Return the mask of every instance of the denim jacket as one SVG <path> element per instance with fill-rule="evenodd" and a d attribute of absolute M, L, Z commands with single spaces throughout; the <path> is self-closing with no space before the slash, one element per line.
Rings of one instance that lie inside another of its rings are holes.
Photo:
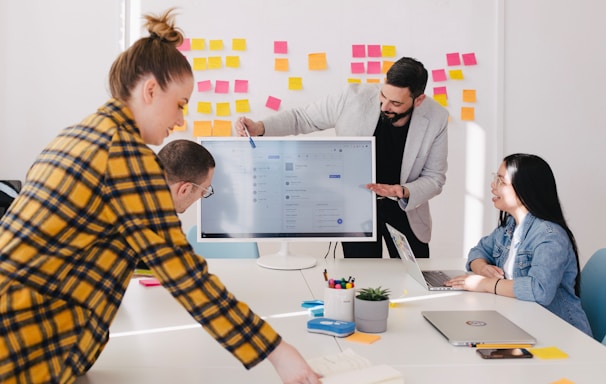
<path fill-rule="evenodd" d="M 539 219 L 528 213 L 523 222 L 523 226 L 513 270 L 514 294 L 517 299 L 536 302 L 588 335 L 592 335 L 588 320 L 580 301 L 574 290 L 576 276 L 578 272 L 575 254 L 566 231 L 560 226 L 552 222 Z M 513 217 L 509 217 L 504 227 L 500 226 L 489 235 L 482 238 L 476 246 L 470 250 L 467 263 L 467 270 L 471 270 L 470 265 L 475 259 L 482 258 L 490 264 L 503 268 L 509 252 L 516 223 Z"/>

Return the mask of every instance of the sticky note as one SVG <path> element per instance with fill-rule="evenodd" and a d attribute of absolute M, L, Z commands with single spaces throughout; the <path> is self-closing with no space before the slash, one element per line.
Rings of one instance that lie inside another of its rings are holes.
<path fill-rule="evenodd" d="M 563 378 L 551 383 L 552 384 L 574 384 L 574 382 L 566 378 Z"/>
<path fill-rule="evenodd" d="M 381 48 L 383 58 L 384 57 L 395 57 L 396 55 L 396 47 L 392 45 L 383 45 Z"/>
<path fill-rule="evenodd" d="M 236 38 L 232 39 L 232 50 L 237 51 L 245 51 L 246 49 L 246 39 L 242 38 Z"/>
<path fill-rule="evenodd" d="M 226 94 L 229 92 L 229 81 L 219 80 L 217 80 L 215 84 L 215 93 Z"/>
<path fill-rule="evenodd" d="M 380 83 L 380 79 L 371 78 L 367 78 L 366 82 L 369 83 Z"/>
<path fill-rule="evenodd" d="M 239 68 L 240 66 L 240 57 L 238 56 L 226 56 L 226 67 L 231 68 Z"/>
<path fill-rule="evenodd" d="M 447 64 L 449 66 L 457 66 L 461 65 L 461 61 L 459 53 L 458 52 L 456 53 L 450 53 L 446 54 Z"/>
<path fill-rule="evenodd" d="M 367 53 L 368 57 L 380 57 L 382 56 L 381 45 L 368 45 L 367 48 Z"/>
<path fill-rule="evenodd" d="M 192 38 L 191 41 L 191 49 L 194 50 L 204 50 L 205 48 L 205 39 L 197 38 Z"/>
<path fill-rule="evenodd" d="M 249 113 L 250 111 L 250 107 L 249 100 L 247 99 L 242 99 L 240 100 L 235 100 L 236 112 L 237 113 Z"/>
<path fill-rule="evenodd" d="M 326 54 L 324 53 L 312 53 L 308 55 L 308 69 L 311 70 L 325 70 L 327 67 L 327 63 Z"/>
<path fill-rule="evenodd" d="M 212 106 L 210 102 L 204 102 L 200 101 L 202 102 L 198 102 L 197 107 L 197 112 L 199 113 L 206 114 L 210 114 L 212 111 Z"/>
<path fill-rule="evenodd" d="M 193 126 L 193 136 L 196 137 L 211 136 L 212 132 L 212 125 L 211 121 L 194 121 Z"/>
<path fill-rule="evenodd" d="M 364 45 L 355 44 L 357 45 L 352 45 L 352 57 L 357 58 L 362 58 L 366 56 L 366 46 Z"/>
<path fill-rule="evenodd" d="M 240 80 L 236 79 L 234 83 L 234 92 L 239 93 L 247 93 L 248 91 L 248 80 Z"/>
<path fill-rule="evenodd" d="M 456 70 L 450 70 L 449 73 L 450 78 L 454 80 L 463 80 L 464 78 L 462 70 L 458 69 Z"/>
<path fill-rule="evenodd" d="M 273 110 L 279 110 L 280 105 L 282 100 L 272 96 L 268 96 L 267 100 L 266 101 L 265 106 Z"/>
<path fill-rule="evenodd" d="M 277 54 L 284 54 L 288 53 L 288 45 L 286 41 L 274 41 L 274 53 Z"/>
<path fill-rule="evenodd" d="M 229 102 L 217 102 L 216 105 L 216 115 L 219 116 L 223 117 L 227 117 L 231 115 L 231 111 Z"/>
<path fill-rule="evenodd" d="M 302 78 L 300 77 L 289 77 L 288 80 L 288 89 L 291 90 L 302 90 L 303 88 Z"/>
<path fill-rule="evenodd" d="M 287 58 L 275 58 L 274 63 L 274 70 L 277 71 L 288 71 L 289 67 L 289 62 Z"/>
<path fill-rule="evenodd" d="M 353 74 L 361 74 L 365 73 L 365 66 L 363 62 L 352 62 L 350 65 L 352 75 Z"/>
<path fill-rule="evenodd" d="M 208 68 L 211 69 L 219 69 L 223 67 L 222 61 L 222 57 L 218 56 L 214 56 L 212 57 L 208 57 Z"/>
<path fill-rule="evenodd" d="M 461 107 L 461 120 L 468 121 L 474 121 L 475 119 L 475 109 L 472 107 Z"/>
<path fill-rule="evenodd" d="M 231 121 L 225 120 L 214 120 L 213 128 L 212 132 L 212 136 L 231 136 Z"/>
<path fill-rule="evenodd" d="M 473 103 L 477 102 L 476 101 L 476 90 L 468 89 L 464 89 L 462 92 L 462 97 L 464 102 Z"/>
<path fill-rule="evenodd" d="M 446 73 L 444 69 L 439 69 L 437 70 L 432 70 L 432 78 L 434 82 L 438 82 L 445 81 L 447 80 Z"/>
<path fill-rule="evenodd" d="M 178 47 L 176 48 L 180 51 L 190 51 L 191 47 L 191 43 L 189 38 L 188 40 L 187 38 L 183 40 L 182 44 Z"/>
<path fill-rule="evenodd" d="M 159 281 L 155 278 L 148 278 L 144 279 L 139 279 L 139 284 L 143 285 L 147 287 L 153 286 L 157 286 L 161 285 Z"/>
<path fill-rule="evenodd" d="M 391 67 L 393 66 L 394 62 L 392 61 L 384 60 L 382 64 L 381 73 L 386 74 Z"/>
<path fill-rule="evenodd" d="M 210 40 L 209 44 L 210 48 L 210 50 L 214 51 L 223 50 L 223 41 L 221 40 Z"/>
<path fill-rule="evenodd" d="M 433 98 L 434 100 L 444 107 L 448 107 L 447 96 L 446 94 L 437 94 L 433 96 Z"/>
<path fill-rule="evenodd" d="M 433 90 L 434 95 L 441 95 L 439 94 L 447 95 L 447 90 L 445 86 L 441 86 L 439 87 L 434 87 Z"/>
<path fill-rule="evenodd" d="M 188 115 L 189 104 L 186 104 L 183 108 L 183 115 L 186 116 Z"/>
<path fill-rule="evenodd" d="M 369 61 L 367 64 L 367 73 L 370 74 L 380 74 L 381 72 L 381 62 L 375 61 Z"/>
<path fill-rule="evenodd" d="M 348 78 L 347 81 L 349 83 L 361 83 L 361 79 L 357 78 Z"/>
<path fill-rule="evenodd" d="M 212 89 L 212 85 L 210 80 L 205 80 L 203 81 L 199 81 L 197 84 L 198 92 L 204 92 L 209 91 Z"/>
<path fill-rule="evenodd" d="M 206 70 L 207 68 L 207 59 L 205 58 L 194 58 L 193 61 L 193 70 Z"/>
<path fill-rule="evenodd" d="M 381 335 L 363 333 L 359 332 L 354 332 L 353 334 L 345 338 L 344 339 L 344 340 L 354 342 L 369 344 L 373 343 L 381 338 Z"/>
<path fill-rule="evenodd" d="M 463 64 L 467 66 L 473 65 L 477 65 L 477 61 L 476 58 L 475 53 L 465 53 L 467 54 L 462 54 Z"/>
<path fill-rule="evenodd" d="M 550 347 L 530 348 L 527 349 L 536 357 L 542 359 L 564 359 L 569 358 L 567 354 L 555 346 Z"/>

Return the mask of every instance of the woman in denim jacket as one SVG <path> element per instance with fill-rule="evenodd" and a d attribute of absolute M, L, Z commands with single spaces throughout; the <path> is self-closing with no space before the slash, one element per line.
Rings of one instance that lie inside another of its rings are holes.
<path fill-rule="evenodd" d="M 591 336 L 591 330 L 578 295 L 580 270 L 576 241 L 564 218 L 559 200 L 554 176 L 548 164 L 538 156 L 526 154 L 515 154 L 506 156 L 491 184 L 492 200 L 495 207 L 500 210 L 499 226 L 488 236 L 484 237 L 468 254 L 467 268 L 475 274 L 456 277 L 446 284 L 472 291 L 488 292 L 538 303 L 580 330 Z"/>

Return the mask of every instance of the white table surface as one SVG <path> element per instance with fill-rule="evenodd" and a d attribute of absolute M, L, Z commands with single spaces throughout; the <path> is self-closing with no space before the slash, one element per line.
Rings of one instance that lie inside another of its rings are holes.
<path fill-rule="evenodd" d="M 269 322 L 290 343 L 309 359 L 351 349 L 375 363 L 386 363 L 401 371 L 407 383 L 490 383 L 533 382 L 550 383 L 566 378 L 575 383 L 595 383 L 600 374 L 600 364 L 606 361 L 606 347 L 577 330 L 537 304 L 483 293 L 461 292 L 428 292 L 407 274 L 404 265 L 399 260 L 381 259 L 318 259 L 318 260 L 316 267 L 299 271 L 270 270 L 257 266 L 255 260 L 209 260 L 210 271 L 218 275 L 231 292 Z M 267 360 L 248 371 L 230 354 L 214 341 L 162 287 L 144 287 L 134 280 L 129 287 L 111 330 L 110 341 L 97 362 L 85 376 L 78 378 L 77 383 L 280 383 L 279 378 Z M 325 284 L 322 273 L 325 267 L 330 276 L 355 277 L 357 288 L 381 285 L 391 289 L 393 305 L 390 309 L 387 332 L 380 334 L 381 339 L 371 344 L 362 344 L 322 335 L 307 333 L 305 326 L 309 316 L 300 305 L 303 300 L 322 299 Z M 561 360 L 482 360 L 472 348 L 451 346 L 420 314 L 420 310 L 496 309 L 537 338 L 537 347 L 555 346 L 568 354 L 570 358 Z M 428 268 L 462 269 L 463 260 L 454 259 L 419 260 L 421 265 Z"/>

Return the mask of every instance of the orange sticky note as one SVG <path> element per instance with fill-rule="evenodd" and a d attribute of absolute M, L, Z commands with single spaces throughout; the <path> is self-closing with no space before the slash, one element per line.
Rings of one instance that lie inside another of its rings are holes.
<path fill-rule="evenodd" d="M 463 100 L 464 102 L 475 103 L 476 101 L 476 90 L 471 90 L 467 89 L 462 91 Z"/>
<path fill-rule="evenodd" d="M 231 136 L 231 121 L 223 120 L 214 120 L 213 128 L 212 132 L 212 136 Z"/>
<path fill-rule="evenodd" d="M 223 41 L 221 40 L 210 40 L 209 44 L 210 46 L 210 50 L 216 51 L 219 50 L 223 50 Z"/>
<path fill-rule="evenodd" d="M 250 111 L 250 107 L 249 100 L 247 99 L 240 99 L 242 100 L 237 100 L 235 101 L 236 109 L 236 113 L 249 113 Z"/>
<path fill-rule="evenodd" d="M 388 61 L 386 60 L 382 62 L 381 74 L 382 72 L 383 74 L 387 73 L 389 69 L 393 66 L 394 62 L 392 61 Z"/>
<path fill-rule="evenodd" d="M 196 70 L 206 70 L 207 68 L 207 59 L 205 58 L 194 58 L 193 61 L 193 69 Z"/>
<path fill-rule="evenodd" d="M 309 70 L 325 70 L 327 67 L 326 54 L 324 53 L 313 53 L 308 55 L 308 64 Z"/>
<path fill-rule="evenodd" d="M 380 83 L 380 79 L 368 78 L 366 79 L 367 83 Z"/>
<path fill-rule="evenodd" d="M 528 348 L 528 349 L 534 356 L 540 359 L 564 359 L 569 358 L 567 354 L 555 346 L 550 346 L 552 347 Z"/>
<path fill-rule="evenodd" d="M 303 88 L 302 78 L 300 77 L 289 77 L 288 82 L 288 89 L 291 90 L 302 90 Z"/>
<path fill-rule="evenodd" d="M 289 67 L 289 62 L 287 58 L 275 58 L 274 63 L 274 70 L 277 71 L 288 71 Z"/>
<path fill-rule="evenodd" d="M 192 38 L 191 41 L 191 50 L 204 50 L 205 48 L 205 39 L 197 38 Z"/>
<path fill-rule="evenodd" d="M 232 39 L 232 50 L 237 51 L 245 51 L 246 49 L 246 39 L 242 38 L 236 38 Z"/>
<path fill-rule="evenodd" d="M 229 102 L 219 102 L 217 103 L 216 104 L 216 115 L 219 116 L 223 117 L 227 117 L 231 115 L 230 105 Z"/>
<path fill-rule="evenodd" d="M 207 136 L 211 136 L 212 132 L 212 126 L 211 121 L 194 121 L 193 126 L 193 136 L 196 137 Z"/>
<path fill-rule="evenodd" d="M 345 338 L 344 340 L 354 342 L 369 344 L 373 343 L 381 338 L 381 335 L 363 333 L 361 332 L 354 332 L 353 334 Z"/>
<path fill-rule="evenodd" d="M 574 384 L 574 382 L 566 378 L 563 378 L 551 383 L 552 384 Z"/>
<path fill-rule="evenodd" d="M 468 121 L 474 121 L 475 119 L 475 109 L 472 107 L 462 107 L 461 110 L 461 120 Z"/>

